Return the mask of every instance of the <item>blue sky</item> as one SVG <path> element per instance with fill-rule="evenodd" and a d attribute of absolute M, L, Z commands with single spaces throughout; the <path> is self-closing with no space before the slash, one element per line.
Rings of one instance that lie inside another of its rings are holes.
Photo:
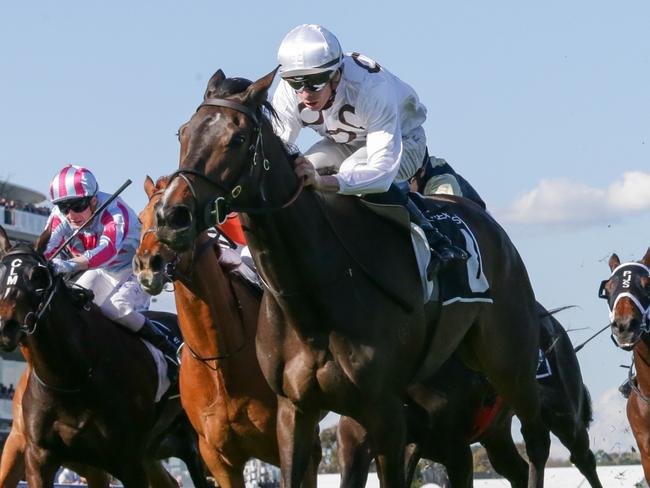
<path fill-rule="evenodd" d="M 338 2 L 254 2 L 90 1 L 2 2 L 0 9 L 0 178 L 45 191 L 54 172 L 69 161 L 91 166 L 104 190 L 113 191 L 127 178 L 135 180 L 124 196 L 138 210 L 146 201 L 140 186 L 145 174 L 156 176 L 173 172 L 179 156 L 175 130 L 189 117 L 201 99 L 209 76 L 219 67 L 231 76 L 259 77 L 274 69 L 276 48 L 286 31 L 302 22 L 321 23 L 338 36 L 344 49 L 365 53 L 412 85 L 430 111 L 425 127 L 431 153 L 444 158 L 473 183 L 509 233 L 524 258 L 539 300 L 550 308 L 573 303 L 579 307 L 558 317 L 568 329 L 592 328 L 570 333 L 576 344 L 607 321 L 606 306 L 595 297 L 599 281 L 608 275 L 607 256 L 617 250 L 623 259 L 638 259 L 650 244 L 650 4 L 642 1 L 452 2 Z M 596 402 L 616 402 L 610 391 L 625 377 L 618 365 L 628 362 L 628 354 L 618 351 L 604 334 L 579 354 L 584 376 Z M 302 137 L 303 146 L 314 138 Z"/>

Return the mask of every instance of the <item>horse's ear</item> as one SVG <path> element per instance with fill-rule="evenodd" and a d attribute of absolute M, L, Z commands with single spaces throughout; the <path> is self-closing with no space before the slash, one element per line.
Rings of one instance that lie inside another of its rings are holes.
<path fill-rule="evenodd" d="M 151 177 L 147 174 L 144 183 L 144 190 L 150 200 L 155 191 L 156 191 L 155 184 Z"/>
<path fill-rule="evenodd" d="M 262 105 L 263 103 L 267 101 L 268 96 L 268 92 L 272 84 L 279 67 L 279 66 L 272 71 L 249 86 L 244 94 L 244 103 L 248 102 L 256 106 Z"/>
<path fill-rule="evenodd" d="M 40 234 L 35 243 L 34 246 L 35 251 L 41 254 L 43 254 L 46 248 L 50 238 L 51 232 L 49 226 Z"/>
<path fill-rule="evenodd" d="M 617 267 L 620 265 L 620 260 L 618 256 L 614 252 L 611 256 L 608 263 L 611 271 L 612 271 Z"/>
<path fill-rule="evenodd" d="M 641 261 L 645 266 L 650 267 L 650 247 L 649 247 L 646 252 L 644 256 L 641 260 Z"/>
<path fill-rule="evenodd" d="M 214 98 L 217 90 L 219 86 L 226 78 L 224 72 L 219 68 L 212 76 L 208 82 L 206 90 L 204 96 L 204 100 L 210 98 Z"/>
<path fill-rule="evenodd" d="M 4 254 L 5 253 L 10 249 L 11 245 L 9 239 L 5 230 L 1 225 L 0 228 L 0 253 Z"/>

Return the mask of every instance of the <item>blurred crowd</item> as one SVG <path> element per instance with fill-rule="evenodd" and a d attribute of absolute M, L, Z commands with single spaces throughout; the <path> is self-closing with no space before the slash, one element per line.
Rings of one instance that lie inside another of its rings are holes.
<path fill-rule="evenodd" d="M 40 215 L 48 216 L 50 212 L 50 209 L 46 207 L 41 207 L 34 205 L 30 203 L 25 203 L 12 199 L 8 199 L 4 197 L 0 197 L 0 205 L 8 209 L 14 209 L 32 213 Z"/>
<path fill-rule="evenodd" d="M 0 399 L 13 399 L 14 393 L 15 393 L 15 389 L 13 383 L 8 386 L 4 385 L 5 384 L 0 383 Z"/>

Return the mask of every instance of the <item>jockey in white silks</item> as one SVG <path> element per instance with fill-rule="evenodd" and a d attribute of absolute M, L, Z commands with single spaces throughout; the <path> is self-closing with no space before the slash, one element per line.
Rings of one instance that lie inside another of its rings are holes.
<path fill-rule="evenodd" d="M 278 52 L 281 81 L 273 96 L 272 104 L 278 116 L 274 127 L 277 134 L 288 144 L 294 143 L 301 129 L 308 126 L 324 137 L 296 159 L 296 173 L 305 179 L 305 184 L 321 191 L 352 195 L 362 195 L 369 200 L 381 203 L 398 203 L 406 207 L 414 223 L 422 228 L 429 241 L 433 259 L 430 274 L 442 266 L 467 259 L 467 253 L 452 244 L 422 212 L 418 206 L 404 191 L 408 181 L 415 177 L 428 159 L 425 133 L 422 125 L 426 118 L 426 110 L 413 88 L 373 61 L 357 53 L 344 54 L 336 37 L 321 26 L 304 24 L 293 29 L 283 39 Z M 395 184 L 402 183 L 401 191 Z"/>
<path fill-rule="evenodd" d="M 173 360 L 177 350 L 140 311 L 148 309 L 150 297 L 141 288 L 132 271 L 131 262 L 140 241 L 141 227 L 136 214 L 119 196 L 113 200 L 102 212 L 94 217 L 92 222 L 78 233 L 64 249 L 70 259 L 56 257 L 51 261 L 55 272 L 61 274 L 82 273 L 76 281 L 78 285 L 93 291 L 95 303 L 107 317 L 137 334 L 159 349 Z M 100 191 L 94 175 L 86 168 L 69 164 L 56 174 L 50 186 L 51 201 L 54 205 L 46 225 L 51 235 L 44 254 L 49 260 L 54 253 L 111 195 Z"/>

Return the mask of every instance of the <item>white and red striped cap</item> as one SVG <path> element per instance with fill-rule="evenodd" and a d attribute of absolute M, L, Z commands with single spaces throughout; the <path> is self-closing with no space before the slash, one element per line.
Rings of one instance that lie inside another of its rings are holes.
<path fill-rule="evenodd" d="M 53 179 L 50 185 L 50 192 L 51 202 L 55 204 L 68 200 L 92 196 L 94 196 L 98 189 L 98 184 L 93 174 L 86 168 L 70 164 L 62 169 Z"/>

